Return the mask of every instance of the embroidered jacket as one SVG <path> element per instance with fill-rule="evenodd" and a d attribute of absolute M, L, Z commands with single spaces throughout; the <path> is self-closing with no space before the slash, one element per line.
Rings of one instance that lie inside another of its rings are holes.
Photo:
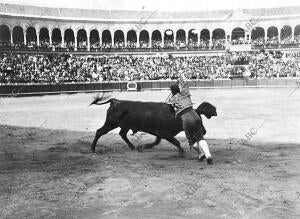
<path fill-rule="evenodd" d="M 181 77 L 179 78 L 180 92 L 171 97 L 167 102 L 167 104 L 171 104 L 175 109 L 176 116 L 181 112 L 186 109 L 193 106 L 191 99 L 191 95 L 190 94 L 188 85 L 186 81 Z"/>

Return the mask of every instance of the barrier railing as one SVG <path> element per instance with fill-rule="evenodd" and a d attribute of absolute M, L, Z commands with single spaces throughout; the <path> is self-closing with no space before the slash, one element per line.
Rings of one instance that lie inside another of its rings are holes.
<path fill-rule="evenodd" d="M 26 84 L 0 84 L 0 96 L 7 96 L 30 95 L 37 94 L 47 94 L 70 93 L 88 92 L 105 91 L 127 91 L 128 87 L 128 83 L 133 83 L 126 81 L 120 81 L 118 82 L 95 82 L 73 83 L 62 83 L 52 84 L 46 83 Z M 252 79 L 254 80 L 246 79 L 224 80 L 189 80 L 188 83 L 191 88 L 225 88 L 248 87 L 295 87 L 300 86 L 300 78 L 280 78 L 278 79 Z M 167 89 L 176 81 L 166 80 L 161 80 L 157 81 L 135 81 L 137 91 L 144 90 L 154 90 Z"/>

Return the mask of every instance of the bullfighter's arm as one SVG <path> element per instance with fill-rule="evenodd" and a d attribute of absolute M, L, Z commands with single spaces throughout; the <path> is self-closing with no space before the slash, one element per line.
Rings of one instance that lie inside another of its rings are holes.
<path fill-rule="evenodd" d="M 176 98 L 174 96 L 170 98 L 169 98 L 166 103 L 173 106 L 174 107 L 176 102 L 177 102 Z"/>
<path fill-rule="evenodd" d="M 189 89 L 188 83 L 185 81 L 182 75 L 180 75 L 178 79 L 178 82 L 181 88 L 181 92 L 186 92 L 184 93 L 190 94 Z"/>
<path fill-rule="evenodd" d="M 175 110 L 179 108 L 182 108 L 182 104 L 180 102 L 177 97 L 177 95 L 176 95 L 172 97 L 166 102 L 166 103 L 172 106 L 172 108 L 173 106 Z"/>

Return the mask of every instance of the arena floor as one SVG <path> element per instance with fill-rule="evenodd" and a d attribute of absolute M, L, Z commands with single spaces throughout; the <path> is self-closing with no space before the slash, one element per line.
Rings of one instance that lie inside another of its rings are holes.
<path fill-rule="evenodd" d="M 246 88 L 242 89 L 204 89 L 192 90 L 192 95 L 195 106 L 206 100 L 217 107 L 218 116 L 211 119 L 203 118 L 207 133 L 206 137 L 208 141 L 214 161 L 213 165 L 196 162 L 196 153 L 188 150 L 187 143 L 182 133 L 177 136 L 186 151 L 185 157 L 179 157 L 175 147 L 164 141 L 154 148 L 143 152 L 131 151 L 115 130 L 99 139 L 96 155 L 88 152 L 96 129 L 104 123 L 108 105 L 87 107 L 95 94 L 55 95 L 34 97 L 0 98 L 0 218 L 173 218 L 300 218 L 300 171 L 299 167 L 300 155 L 300 89 L 296 88 Z M 110 93 L 114 98 L 147 101 L 164 101 L 169 91 L 144 91 L 142 92 L 120 92 Z M 154 140 L 154 136 L 142 135 L 141 139 L 128 135 L 135 145 Z M 246 140 L 245 135 L 249 132 L 255 133 Z M 101 147 L 105 153 L 99 153 Z"/>

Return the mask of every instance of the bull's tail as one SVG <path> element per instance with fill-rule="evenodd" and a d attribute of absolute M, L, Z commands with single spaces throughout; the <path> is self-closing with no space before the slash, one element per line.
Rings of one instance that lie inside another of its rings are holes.
<path fill-rule="evenodd" d="M 112 96 L 108 95 L 110 96 L 104 96 L 104 94 L 102 94 L 102 96 L 97 95 L 97 96 L 93 98 L 95 99 L 91 102 L 89 106 L 94 105 L 101 105 L 114 102 L 114 101 L 118 101 L 114 98 L 109 98 Z"/>

